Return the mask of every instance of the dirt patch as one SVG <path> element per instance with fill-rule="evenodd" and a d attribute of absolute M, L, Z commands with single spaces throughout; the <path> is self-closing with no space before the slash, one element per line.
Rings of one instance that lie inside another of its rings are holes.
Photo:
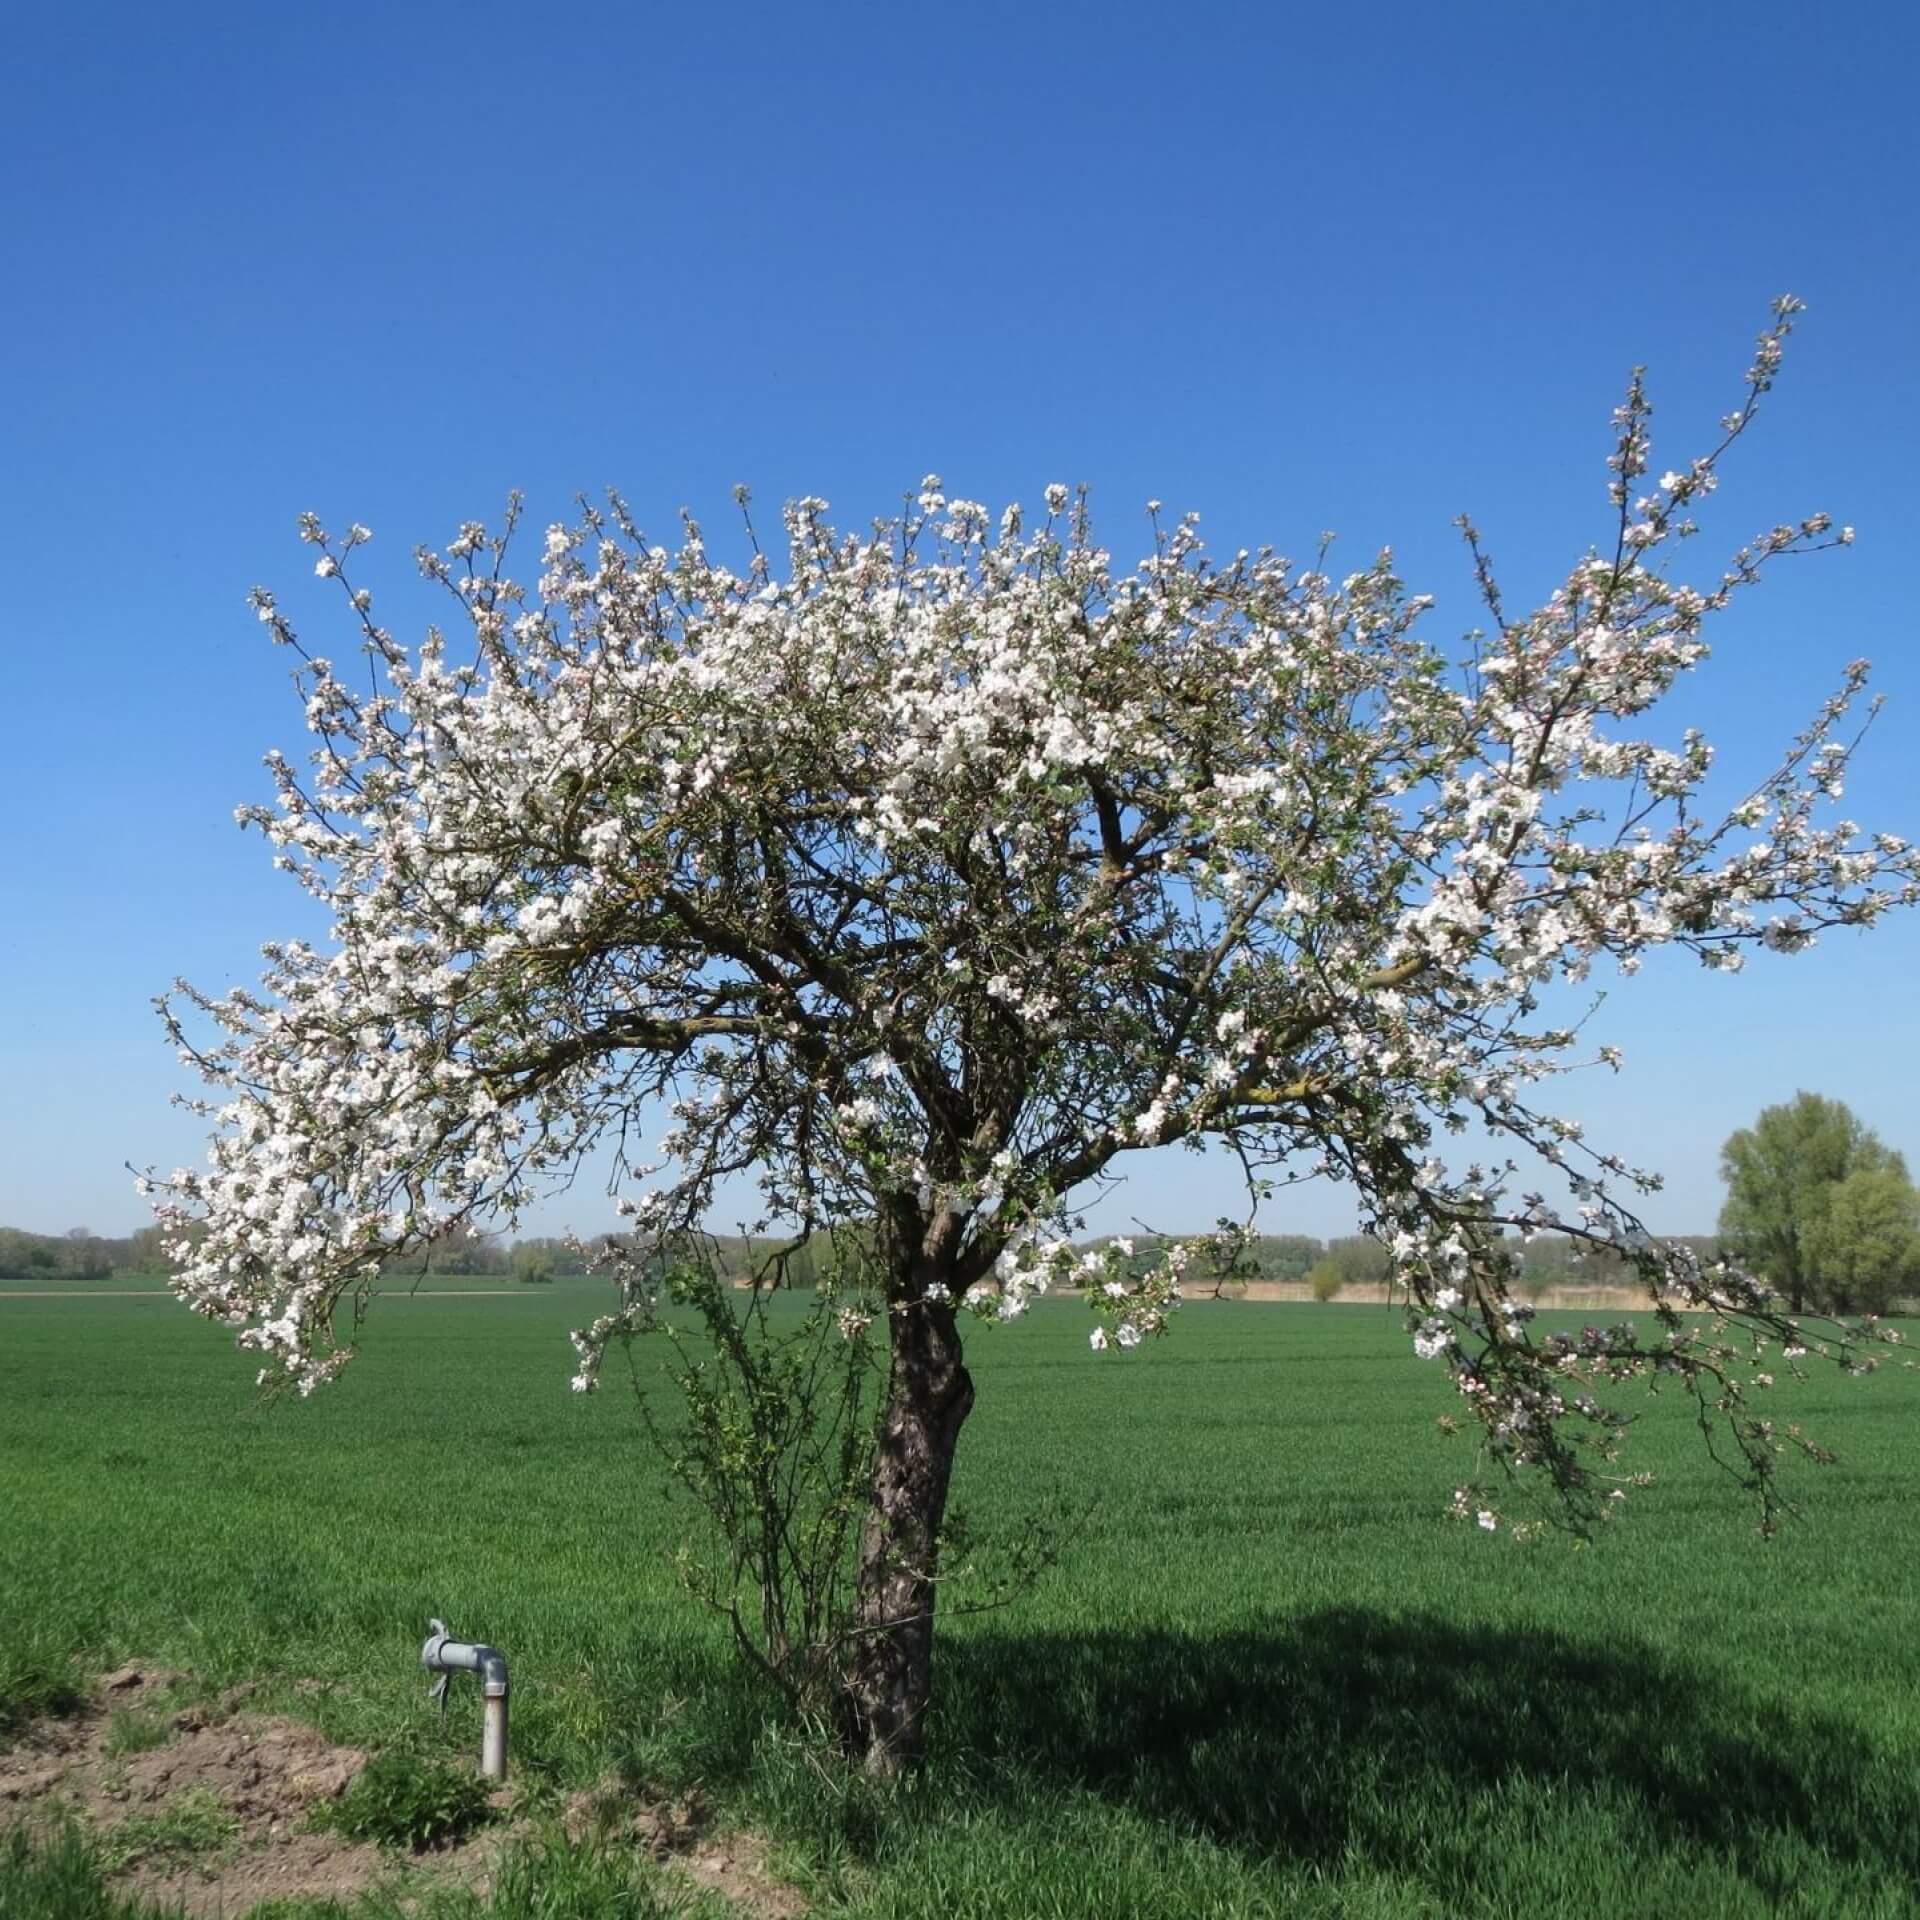
<path fill-rule="evenodd" d="M 675 1859 L 673 1864 L 697 1886 L 716 1892 L 743 1911 L 764 1920 L 797 1920 L 808 1911 L 806 1902 L 796 1890 L 778 1881 L 768 1870 L 768 1853 L 764 1842 L 754 1835 L 735 1833 L 714 1837 L 695 1851 Z"/>
<path fill-rule="evenodd" d="M 566 1804 L 563 1826 L 575 1841 L 591 1835 L 632 1845 L 675 1872 L 694 1889 L 716 1893 L 743 1914 L 758 1920 L 797 1920 L 810 1910 L 804 1896 L 770 1872 L 767 1844 L 754 1834 L 717 1830 L 706 1807 L 698 1799 L 665 1803 L 641 1801 L 619 1782 L 611 1782 L 573 1795 Z"/>
<path fill-rule="evenodd" d="M 494 1794 L 497 1824 L 430 1854 L 408 1857 L 308 1825 L 314 1808 L 348 1790 L 370 1757 L 360 1749 L 333 1745 L 307 1723 L 245 1711 L 250 1685 L 208 1699 L 185 1674 L 134 1661 L 102 1678 L 79 1713 L 39 1722 L 0 1756 L 0 1831 L 21 1822 L 74 1818 L 95 1837 L 102 1859 L 119 1884 L 189 1915 L 231 1920 L 267 1900 L 311 1896 L 348 1900 L 378 1882 L 431 1880 L 486 1890 L 506 1846 L 532 1824 L 512 1817 L 516 1796 L 511 1785 Z M 807 1903 L 768 1871 L 766 1847 L 752 1836 L 718 1831 L 701 1802 L 652 1803 L 611 1782 L 567 1801 L 563 1821 L 570 1836 L 632 1846 L 677 1873 L 690 1887 L 717 1893 L 754 1920 L 798 1920 Z"/>
<path fill-rule="evenodd" d="M 103 1678 L 90 1705 L 72 1717 L 40 1723 L 0 1758 L 0 1823 L 65 1814 L 85 1824 L 128 1886 L 199 1915 L 233 1915 L 273 1896 L 350 1896 L 392 1869 L 376 1848 L 305 1828 L 313 1804 L 343 1792 L 366 1762 L 362 1751 L 333 1746 L 310 1725 L 240 1712 L 247 1688 L 213 1701 L 181 1699 L 186 1676 L 136 1661 Z"/>

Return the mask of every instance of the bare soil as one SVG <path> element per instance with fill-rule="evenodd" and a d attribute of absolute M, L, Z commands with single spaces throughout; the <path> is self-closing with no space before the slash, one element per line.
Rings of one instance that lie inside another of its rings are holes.
<path fill-rule="evenodd" d="M 41 1722 L 0 1758 L 0 1822 L 67 1813 L 100 1837 L 109 1852 L 129 1855 L 124 1883 L 200 1915 L 234 1915 L 269 1897 L 303 1894 L 349 1897 L 391 1868 L 376 1847 L 305 1829 L 314 1803 L 345 1791 L 368 1757 L 357 1749 L 333 1747 L 310 1725 L 244 1712 L 245 1688 L 212 1703 L 178 1704 L 187 1677 L 137 1661 L 104 1678 L 92 1703 L 72 1717 Z M 166 1845 L 166 1815 L 184 1804 L 211 1814 L 213 1829 L 204 1846 Z M 122 1712 L 163 1742 L 144 1751 L 112 1751 L 127 1727 Z"/>
<path fill-rule="evenodd" d="M 749 1833 L 716 1830 L 699 1801 L 665 1804 L 639 1802 L 616 1781 L 571 1796 L 564 1823 L 575 1840 L 593 1833 L 604 1840 L 636 1846 L 696 1889 L 716 1893 L 753 1920 L 797 1920 L 808 1911 L 804 1897 L 772 1875 L 765 1841 Z"/>
<path fill-rule="evenodd" d="M 198 1697 L 189 1676 L 137 1661 L 106 1676 L 80 1712 L 39 1722 L 0 1756 L 0 1831 L 23 1820 L 75 1819 L 96 1836 L 107 1859 L 122 1861 L 116 1883 L 204 1920 L 233 1920 L 267 1899 L 314 1895 L 347 1900 L 379 1881 L 430 1879 L 468 1885 L 484 1893 L 504 1846 L 529 1824 L 511 1819 L 512 1789 L 502 1789 L 495 1802 L 510 1817 L 427 1856 L 401 1856 L 308 1825 L 314 1807 L 345 1792 L 370 1757 L 360 1749 L 333 1745 L 307 1723 L 247 1712 L 248 1686 L 211 1700 Z M 767 1872 L 765 1848 L 751 1836 L 718 1833 L 698 1805 L 648 1805 L 614 1782 L 570 1800 L 564 1823 L 576 1839 L 589 1833 L 645 1852 L 693 1886 L 718 1893 L 757 1920 L 797 1920 L 806 1903 Z M 160 1743 L 129 1752 L 129 1736 Z"/>

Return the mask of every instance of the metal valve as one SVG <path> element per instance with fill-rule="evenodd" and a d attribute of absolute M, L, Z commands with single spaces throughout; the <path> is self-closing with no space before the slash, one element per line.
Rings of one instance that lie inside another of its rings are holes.
<path fill-rule="evenodd" d="M 429 1699 L 437 1702 L 443 1719 L 445 1715 L 451 1681 L 456 1669 L 441 1662 L 440 1654 L 451 1637 L 445 1622 L 437 1618 L 431 1618 L 429 1623 L 431 1632 L 422 1649 L 421 1664 L 439 1675 L 430 1688 Z"/>
<path fill-rule="evenodd" d="M 484 1703 L 482 1772 L 491 1779 L 505 1778 L 509 1682 L 506 1658 L 491 1646 L 454 1640 L 442 1619 L 434 1618 L 429 1621 L 431 1632 L 421 1651 L 421 1665 L 438 1676 L 428 1696 L 437 1702 L 444 1717 L 451 1679 L 458 1672 L 473 1672 L 481 1678 Z"/>

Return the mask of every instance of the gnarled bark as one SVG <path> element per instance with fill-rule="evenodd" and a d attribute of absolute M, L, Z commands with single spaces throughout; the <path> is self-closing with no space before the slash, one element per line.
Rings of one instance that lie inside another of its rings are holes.
<path fill-rule="evenodd" d="M 892 1313 L 890 1380 L 877 1438 L 872 1507 L 862 1538 L 858 1587 L 859 1630 L 848 1677 L 853 1743 L 868 1772 L 886 1777 L 916 1765 L 923 1751 L 926 1712 L 930 1697 L 939 1544 L 958 1436 L 975 1398 L 953 1306 L 921 1299 Z"/>

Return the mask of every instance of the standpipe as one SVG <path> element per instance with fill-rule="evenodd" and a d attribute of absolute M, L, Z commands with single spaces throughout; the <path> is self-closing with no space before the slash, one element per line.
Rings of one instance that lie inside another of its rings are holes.
<path fill-rule="evenodd" d="M 456 1672 L 473 1672 L 480 1676 L 484 1708 L 481 1771 L 489 1780 L 503 1780 L 507 1770 L 509 1677 L 505 1657 L 491 1646 L 453 1639 L 443 1620 L 430 1619 L 431 1633 L 421 1649 L 421 1666 L 440 1676 L 428 1696 L 439 1701 L 443 1715 L 450 1683 Z"/>

